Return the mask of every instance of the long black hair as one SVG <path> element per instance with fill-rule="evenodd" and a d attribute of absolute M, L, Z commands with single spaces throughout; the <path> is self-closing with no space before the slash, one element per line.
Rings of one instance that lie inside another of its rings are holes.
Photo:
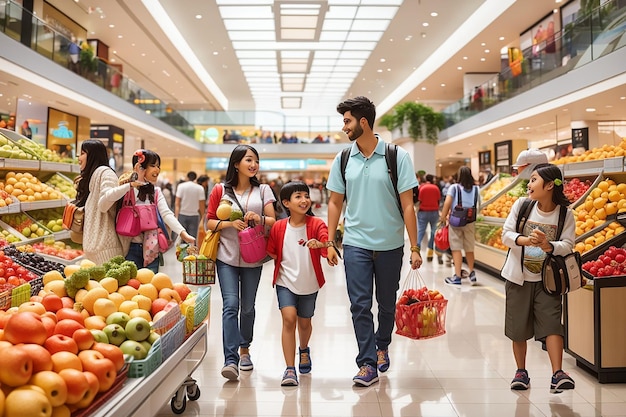
<path fill-rule="evenodd" d="M 564 194 L 564 180 L 560 168 L 553 164 L 547 163 L 543 163 L 535 166 L 534 172 L 536 172 L 544 181 L 544 187 L 552 181 L 554 184 L 552 198 L 553 203 L 559 206 L 569 206 L 571 203 Z"/>
<path fill-rule="evenodd" d="M 76 201 L 78 206 L 84 206 L 90 193 L 89 188 L 89 183 L 95 170 L 101 166 L 105 166 L 109 167 L 109 160 L 106 146 L 102 141 L 90 139 L 85 141 L 81 145 L 81 153 L 85 152 L 87 155 L 85 167 L 81 172 L 79 178 L 77 178 L 77 190 Z"/>
<path fill-rule="evenodd" d="M 308 194 L 310 191 L 309 187 L 304 182 L 300 181 L 292 181 L 283 185 L 280 191 L 280 198 L 281 204 L 286 211 L 287 215 L 290 216 L 290 211 L 283 203 L 284 200 L 289 200 L 294 193 L 299 192 L 305 192 Z M 312 210 L 310 206 L 306 214 L 311 216 L 315 215 Z"/>
<path fill-rule="evenodd" d="M 140 164 L 141 168 L 145 170 L 150 165 L 154 165 L 160 167 L 161 161 L 160 156 L 156 152 L 146 149 L 139 149 L 134 152 L 132 159 L 132 163 L 133 169 L 138 162 Z M 146 181 L 148 183 L 140 187 L 137 198 L 141 201 L 146 201 L 146 198 L 149 198 L 150 202 L 154 204 L 155 189 L 153 184 Z"/>
<path fill-rule="evenodd" d="M 228 188 L 233 189 L 237 187 L 239 180 L 238 171 L 235 165 L 241 161 L 245 156 L 248 150 L 252 151 L 258 159 L 259 155 L 256 149 L 250 145 L 240 144 L 235 147 L 231 153 L 228 166 L 224 183 L 225 187 Z M 251 185 L 257 187 L 261 185 L 256 175 L 250 178 Z"/>
<path fill-rule="evenodd" d="M 457 183 L 459 183 L 464 189 L 470 191 L 476 182 L 472 175 L 470 167 L 465 166 L 459 167 L 458 175 L 458 179 Z"/>

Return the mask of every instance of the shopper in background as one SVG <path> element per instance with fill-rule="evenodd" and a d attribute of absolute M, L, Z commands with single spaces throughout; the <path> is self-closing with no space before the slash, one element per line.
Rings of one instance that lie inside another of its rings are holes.
<path fill-rule="evenodd" d="M 576 387 L 573 379 L 562 370 L 562 360 L 564 341 L 564 331 L 562 323 L 562 301 L 560 296 L 549 295 L 543 291 L 541 274 L 542 264 L 547 253 L 558 255 L 566 255 L 573 250 L 575 238 L 575 222 L 572 211 L 568 209 L 559 241 L 555 240 L 561 207 L 568 207 L 570 203 L 563 193 L 563 179 L 561 171 L 555 164 L 539 164 L 533 170 L 528 185 L 528 195 L 531 200 L 536 201 L 524 225 L 523 232 L 519 233 L 516 226 L 522 204 L 525 199 L 521 198 L 514 203 L 503 227 L 502 242 L 510 249 L 501 273 L 505 281 L 506 304 L 505 309 L 505 334 L 512 342 L 513 352 L 517 368 L 515 376 L 511 383 L 511 390 L 527 390 L 531 382 L 526 367 L 527 340 L 534 336 L 536 340 L 545 339 L 553 374 L 550 386 L 551 392 L 556 393 Z"/>
<path fill-rule="evenodd" d="M 161 160 L 159 155 L 151 150 L 141 149 L 135 151 L 132 158 L 133 170 L 131 174 L 120 177 L 120 185 L 111 191 L 116 200 L 121 200 L 128 191 L 135 193 L 135 205 L 155 204 L 158 211 L 165 224 L 184 241 L 191 244 L 195 243 L 195 238 L 189 234 L 176 218 L 174 214 L 170 209 L 163 194 L 156 184 L 160 171 Z M 148 268 L 157 274 L 162 257 L 159 251 L 157 235 L 157 229 L 141 232 L 138 236 L 132 237 L 119 236 L 123 246 L 127 248 L 126 259 L 134 262 L 138 268 Z"/>
<path fill-rule="evenodd" d="M 420 184 L 418 188 L 418 194 L 419 210 L 417 214 L 418 228 L 418 243 L 420 246 L 428 227 L 430 227 L 428 242 L 427 262 L 433 261 L 434 244 L 434 236 L 439 218 L 439 202 L 441 198 L 441 193 L 439 188 L 434 182 L 434 176 L 428 173 L 425 177 L 425 182 Z M 441 255 L 438 256 L 438 263 L 443 265 L 443 259 Z"/>
<path fill-rule="evenodd" d="M 526 168 L 534 168 L 535 165 L 541 164 L 548 163 L 548 159 L 547 155 L 543 152 L 536 148 L 531 148 L 521 152 L 518 156 L 516 162 L 512 167 L 517 170 L 518 175 L 522 173 Z"/>
<path fill-rule="evenodd" d="M 77 40 L 75 36 L 71 34 L 71 39 L 68 48 L 69 61 L 68 62 L 69 69 L 77 74 L 79 71 L 79 57 L 81 49 Z"/>
<path fill-rule="evenodd" d="M 277 221 L 271 230 L 267 248 L 268 253 L 274 260 L 275 267 L 273 278 L 283 323 L 282 332 L 282 344 L 285 361 L 287 366 L 281 381 L 282 386 L 299 385 L 295 367 L 296 345 L 296 328 L 299 336 L 299 370 L 301 374 L 310 373 L 312 366 L 309 344 L 312 332 L 312 323 L 318 291 L 326 283 L 319 258 L 327 256 L 328 229 L 324 221 L 314 215 L 311 209 L 312 203 L 307 185 L 299 180 L 285 184 L 281 190 L 280 199 L 290 217 Z"/>
<path fill-rule="evenodd" d="M 22 125 L 21 128 L 21 134 L 29 139 L 32 139 L 32 130 L 29 125 L 29 121 L 25 120 Z"/>
<path fill-rule="evenodd" d="M 77 206 L 85 206 L 85 213 L 83 227 L 82 244 L 85 257 L 99 265 L 118 255 L 124 255 L 123 248 L 115 228 L 116 204 L 117 199 L 110 196 L 111 192 L 118 184 L 118 179 L 116 174 L 108 165 L 107 148 L 101 140 L 89 140 L 82 142 L 78 159 L 81 172 L 75 183 L 77 191 L 76 200 Z"/>
<path fill-rule="evenodd" d="M 385 156 L 385 143 L 372 132 L 376 113 L 374 104 L 365 97 L 357 97 L 338 104 L 337 110 L 343 117 L 343 130 L 352 142 L 350 155 L 345 172 L 345 183 L 341 171 L 341 152 L 334 159 L 327 185 L 331 193 L 328 208 L 329 240 L 334 241 L 345 196 L 346 200 L 343 242 L 345 271 L 353 323 L 359 351 L 356 360 L 359 371 L 353 378 L 354 383 L 361 386 L 369 386 L 378 381 L 378 371 L 387 372 L 390 362 L 388 350 L 394 325 L 395 305 L 404 251 L 404 227 L 408 232 L 411 254 L 411 268 L 420 268 L 422 262 L 417 237 L 416 216 L 413 201 L 413 189 L 417 184 L 412 162 L 407 152 L 398 146 L 397 153 L 398 190 L 401 201 L 400 209 L 388 172 Z M 378 328 L 375 332 L 372 310 L 372 297 L 374 292 L 378 303 Z M 328 250 L 328 261 L 330 265 L 337 265 L 338 257 L 336 252 L 331 246 Z"/>
<path fill-rule="evenodd" d="M 449 239 L 455 271 L 454 276 L 445 278 L 445 283 L 460 286 L 461 284 L 462 273 L 463 251 L 470 271 L 469 276 L 472 285 L 478 283 L 474 269 L 475 227 L 475 221 L 460 227 L 455 227 L 449 224 Z M 460 167 L 457 175 L 458 179 L 457 184 L 449 187 L 440 218 L 440 222 L 446 223 L 450 213 L 458 204 L 465 208 L 473 207 L 475 212 L 480 205 L 480 198 L 479 189 L 469 167 L 464 166 Z M 459 188 L 461 191 L 461 201 L 458 200 L 458 194 Z M 479 197 L 475 206 L 476 196 Z"/>
<path fill-rule="evenodd" d="M 207 226 L 209 230 L 220 230 L 220 236 L 216 266 L 223 302 L 222 325 L 223 348 L 225 359 L 221 375 L 230 380 L 236 380 L 239 375 L 239 370 L 248 371 L 253 369 L 249 348 L 252 342 L 255 317 L 255 301 L 262 270 L 263 261 L 253 264 L 246 263 L 241 259 L 238 237 L 238 232 L 244 230 L 250 222 L 270 227 L 275 223 L 274 205 L 275 197 L 267 184 L 261 184 L 256 176 L 259 170 L 259 153 L 250 145 L 237 145 L 231 153 L 224 183 L 215 185 L 209 197 Z M 240 204 L 243 209 L 239 218 L 230 215 L 234 220 L 219 221 L 216 212 L 219 202 L 223 199 L 229 200 L 233 211 L 238 211 Z"/>
<path fill-rule="evenodd" d="M 194 238 L 198 235 L 200 219 L 204 217 L 206 202 L 205 191 L 202 185 L 196 183 L 197 174 L 193 171 L 187 172 L 187 180 L 179 185 L 176 190 L 175 209 L 175 216 L 181 224 Z"/>
<path fill-rule="evenodd" d="M 196 182 L 203 187 L 204 191 L 204 198 L 205 202 L 208 198 L 209 188 L 209 184 L 210 178 L 206 175 L 201 175 L 197 178 Z"/>

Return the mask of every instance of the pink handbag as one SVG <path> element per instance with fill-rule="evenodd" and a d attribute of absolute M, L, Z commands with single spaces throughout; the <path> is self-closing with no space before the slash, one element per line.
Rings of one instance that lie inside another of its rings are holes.
<path fill-rule="evenodd" d="M 118 234 L 122 236 L 133 237 L 138 236 L 141 232 L 141 228 L 139 214 L 134 205 L 134 190 L 130 190 L 124 197 L 121 207 L 117 215 L 116 224 L 116 230 Z"/>
<path fill-rule="evenodd" d="M 267 240 L 265 234 L 265 229 L 264 225 L 259 224 L 257 225 L 248 227 L 238 233 L 241 257 L 247 263 L 257 263 L 263 260 L 267 257 Z"/>
<path fill-rule="evenodd" d="M 146 204 L 134 205 L 138 213 L 140 222 L 140 227 L 141 231 L 153 230 L 158 228 L 158 223 L 156 209 L 157 211 L 156 204 L 152 203 L 150 204 Z"/>

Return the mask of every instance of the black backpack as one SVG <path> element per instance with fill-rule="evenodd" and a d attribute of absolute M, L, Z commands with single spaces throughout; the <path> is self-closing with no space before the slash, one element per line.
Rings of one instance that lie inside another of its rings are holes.
<path fill-rule="evenodd" d="M 403 213 L 399 193 L 397 187 L 398 182 L 397 167 L 397 145 L 389 143 L 386 143 L 385 152 L 385 158 L 387 166 L 387 170 L 392 182 L 397 201 L 397 205 L 401 215 L 403 218 Z M 346 179 L 345 174 L 348 161 L 349 160 L 351 147 L 344 148 L 341 154 L 340 169 L 343 182 L 346 184 Z M 347 194 L 347 187 L 346 192 Z M 345 200 L 345 193 L 344 198 Z"/>

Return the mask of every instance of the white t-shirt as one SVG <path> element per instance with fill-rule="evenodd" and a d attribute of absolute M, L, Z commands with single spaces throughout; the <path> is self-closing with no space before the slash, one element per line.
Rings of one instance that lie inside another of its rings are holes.
<path fill-rule="evenodd" d="M 545 233 L 548 241 L 555 241 L 560 210 L 559 206 L 554 210 L 550 212 L 544 212 L 535 206 L 531 212 L 525 225 L 523 231 L 523 236 L 529 236 L 534 229 L 538 229 Z M 546 254 L 541 248 L 532 246 L 524 246 L 524 265 L 527 271 L 533 274 L 532 282 L 537 282 L 541 281 L 541 270 Z M 531 279 L 526 279 L 526 281 L 531 281 Z"/>
<path fill-rule="evenodd" d="M 204 188 L 200 185 L 192 181 L 187 181 L 180 184 L 177 188 L 176 193 L 176 197 L 181 199 L 180 204 L 180 210 L 179 214 L 187 216 L 195 216 L 199 215 L 199 201 L 204 201 L 205 197 Z"/>
<path fill-rule="evenodd" d="M 285 287 L 295 294 L 300 295 L 308 295 L 317 292 L 319 288 L 312 262 L 309 248 L 298 243 L 307 241 L 306 226 L 294 227 L 287 223 L 283 244 L 283 248 L 281 265 L 276 285 L 280 285 Z"/>

